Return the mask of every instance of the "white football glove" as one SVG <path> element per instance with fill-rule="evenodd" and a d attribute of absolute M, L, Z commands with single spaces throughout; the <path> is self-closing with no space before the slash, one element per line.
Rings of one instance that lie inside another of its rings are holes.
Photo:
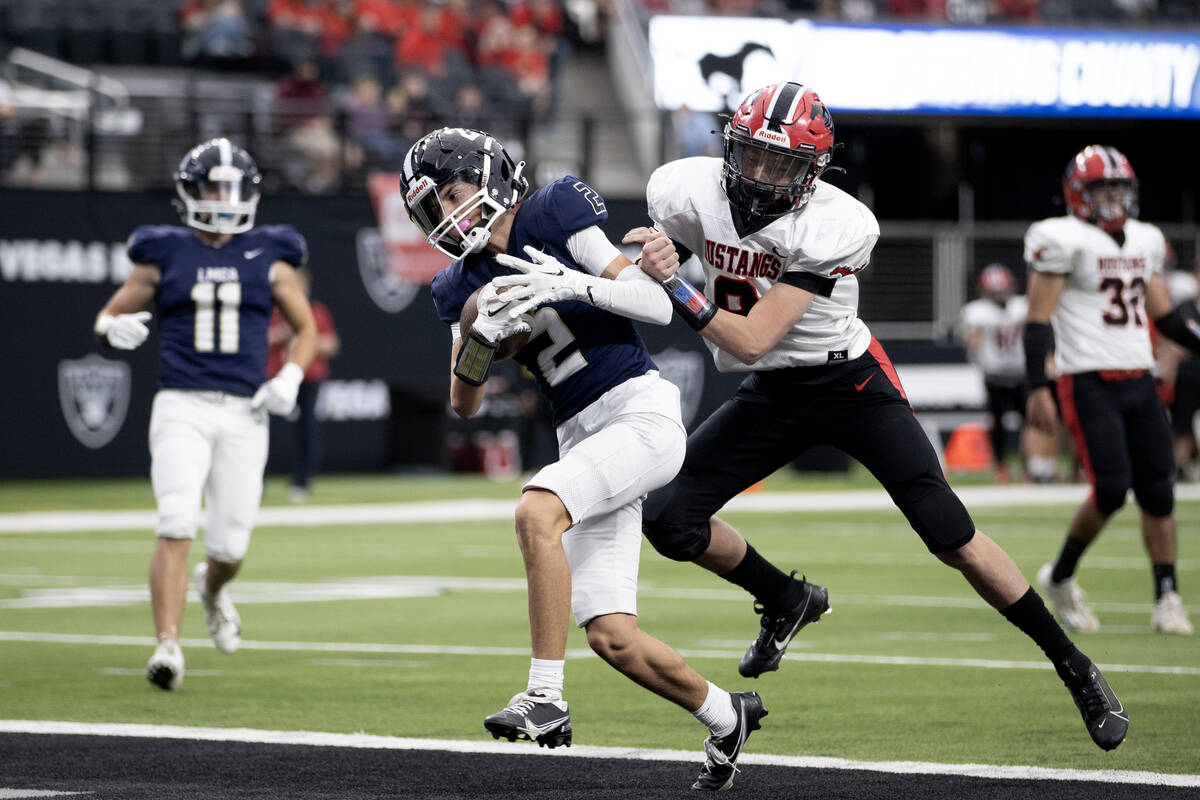
<path fill-rule="evenodd" d="M 521 274 L 495 277 L 492 283 L 498 288 L 509 287 L 504 296 L 512 295 L 514 300 L 527 301 L 536 297 L 537 301 L 535 305 L 572 300 L 590 301 L 588 291 L 597 279 L 580 271 L 569 268 L 552 256 L 527 245 L 524 249 L 530 260 L 521 259 L 505 254 L 496 255 L 496 261 L 506 267 L 516 270 Z M 527 312 L 534 306 L 526 301 L 515 310 L 519 313 Z"/>
<path fill-rule="evenodd" d="M 507 298 L 508 293 L 499 295 L 493 282 L 484 286 L 477 298 L 478 314 L 470 330 L 481 340 L 494 347 L 501 341 L 518 333 L 531 332 L 531 318 L 514 308 L 516 298 Z"/>
<path fill-rule="evenodd" d="M 295 407 L 299 388 L 305 372 L 294 362 L 287 362 L 276 376 L 262 384 L 251 400 L 251 408 L 256 411 L 265 408 L 269 413 L 286 417 Z"/>
<path fill-rule="evenodd" d="M 661 285 L 634 265 L 627 265 L 614 280 L 594 276 L 567 267 L 551 256 L 526 245 L 525 250 L 530 257 L 529 261 L 502 254 L 496 257 L 497 262 L 522 274 L 495 277 L 492 282 L 497 287 L 510 287 L 501 297 L 519 301 L 508 313 L 525 314 L 544 304 L 572 300 L 577 300 L 636 320 L 658 324 L 669 324 L 672 314 L 672 306 Z"/>
<path fill-rule="evenodd" d="M 104 339 L 114 348 L 126 350 L 132 350 L 143 344 L 149 334 L 149 329 L 145 323 L 151 319 L 152 315 L 148 310 L 134 313 L 114 315 L 103 314 L 97 320 L 94 327 L 95 334 Z"/>

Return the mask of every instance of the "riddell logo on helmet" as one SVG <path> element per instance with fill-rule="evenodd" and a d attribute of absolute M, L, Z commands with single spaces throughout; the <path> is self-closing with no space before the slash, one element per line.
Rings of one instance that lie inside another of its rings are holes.
<path fill-rule="evenodd" d="M 791 143 L 790 139 L 785 133 L 773 131 L 763 128 L 761 128 L 754 133 L 752 138 L 790 147 Z"/>
<path fill-rule="evenodd" d="M 405 197 L 406 204 L 411 205 L 415 199 L 419 197 L 434 186 L 434 180 L 428 176 L 422 176 L 420 180 L 409 190 Z"/>

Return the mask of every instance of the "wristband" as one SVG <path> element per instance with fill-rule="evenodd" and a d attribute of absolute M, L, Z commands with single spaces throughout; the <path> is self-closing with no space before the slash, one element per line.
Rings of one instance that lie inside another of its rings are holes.
<path fill-rule="evenodd" d="M 1186 302 L 1174 307 L 1170 312 L 1153 321 L 1160 333 L 1195 353 L 1200 353 L 1200 322 L 1197 318 L 1198 314 L 1194 303 Z"/>
<path fill-rule="evenodd" d="M 474 386 L 480 386 L 485 383 L 497 346 L 486 341 L 472 330 L 468 334 L 458 354 L 453 372 L 456 377 L 468 384 Z"/>
<path fill-rule="evenodd" d="M 711 320 L 717 311 L 717 307 L 710 302 L 701 292 L 676 273 L 661 284 L 663 288 L 667 293 L 677 313 L 696 331 L 703 329 Z"/>
<path fill-rule="evenodd" d="M 1030 391 L 1047 386 L 1050 382 L 1045 373 L 1045 361 L 1053 336 L 1052 329 L 1047 323 L 1035 322 L 1027 322 L 1024 329 L 1023 340 L 1026 365 L 1026 380 Z"/>

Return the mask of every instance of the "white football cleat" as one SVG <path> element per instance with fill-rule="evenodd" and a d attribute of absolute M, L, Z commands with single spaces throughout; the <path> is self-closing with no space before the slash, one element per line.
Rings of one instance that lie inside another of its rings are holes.
<path fill-rule="evenodd" d="M 165 691 L 178 691 L 182 685 L 184 674 L 184 659 L 178 641 L 168 641 L 159 643 L 154 653 L 147 663 L 146 674 L 149 681 Z"/>
<path fill-rule="evenodd" d="M 1047 563 L 1040 568 L 1037 574 L 1037 583 L 1044 593 L 1048 595 L 1063 626 L 1074 631 L 1086 633 L 1097 632 L 1100 628 L 1098 620 L 1084 600 L 1085 594 L 1079 587 L 1073 577 L 1058 583 L 1051 582 L 1053 563 Z"/>
<path fill-rule="evenodd" d="M 206 584 L 207 562 L 200 562 L 195 568 L 193 574 L 194 588 L 199 596 L 205 611 L 207 627 L 213 642 L 219 651 L 227 654 L 235 652 L 239 648 L 241 627 L 240 618 L 224 587 L 214 595 L 208 593 Z"/>
<path fill-rule="evenodd" d="M 1194 629 L 1183 606 L 1181 598 L 1177 591 L 1166 592 L 1156 601 L 1152 614 L 1152 625 L 1155 630 L 1162 633 L 1189 634 L 1194 633 Z"/>

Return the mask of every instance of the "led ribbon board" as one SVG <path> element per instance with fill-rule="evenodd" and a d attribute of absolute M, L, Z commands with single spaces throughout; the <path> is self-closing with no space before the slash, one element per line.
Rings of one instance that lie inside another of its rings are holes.
<path fill-rule="evenodd" d="M 1081 117 L 1200 118 L 1200 32 L 841 24 L 768 19 L 656 16 L 650 20 L 649 43 L 654 63 L 655 97 L 660 108 L 717 111 L 733 107 L 745 92 L 786 78 L 813 87 L 834 112 Z"/>

